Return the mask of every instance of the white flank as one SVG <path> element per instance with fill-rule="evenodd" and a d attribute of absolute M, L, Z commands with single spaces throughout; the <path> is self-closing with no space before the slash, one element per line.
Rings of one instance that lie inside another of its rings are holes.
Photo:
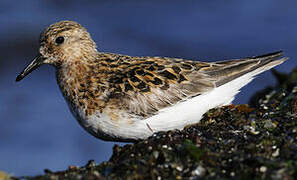
<path fill-rule="evenodd" d="M 92 131 L 97 130 L 97 137 L 101 137 L 108 135 L 107 140 L 118 139 L 118 140 L 141 139 L 147 138 L 155 132 L 162 131 L 166 131 L 176 129 L 183 129 L 187 125 L 199 122 L 202 117 L 209 109 L 230 104 L 233 100 L 235 96 L 240 90 L 244 86 L 250 82 L 257 75 L 282 63 L 285 59 L 285 58 L 272 62 L 257 69 L 241 76 L 219 87 L 215 88 L 211 91 L 187 100 L 176 104 L 176 105 L 160 110 L 158 114 L 144 120 L 135 119 L 133 124 L 129 123 L 125 119 L 115 122 L 109 118 L 106 114 L 94 115 L 88 118 L 85 128 Z M 101 119 L 97 117 L 101 115 Z"/>

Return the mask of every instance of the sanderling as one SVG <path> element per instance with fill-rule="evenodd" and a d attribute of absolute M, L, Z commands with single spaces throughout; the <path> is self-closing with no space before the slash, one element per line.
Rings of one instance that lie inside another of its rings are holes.
<path fill-rule="evenodd" d="M 17 77 L 16 81 L 19 81 L 36 68 L 43 64 L 52 64 L 56 69 L 57 82 L 68 104 L 71 111 L 82 127 L 94 136 L 103 140 L 118 141 L 134 141 L 147 138 L 155 132 L 184 128 L 187 125 L 199 122 L 205 112 L 212 108 L 230 104 L 240 89 L 248 83 L 258 74 L 284 62 L 288 58 L 280 58 L 283 53 L 277 52 L 254 57 L 214 62 L 204 62 L 173 58 L 159 57 L 135 57 L 124 55 L 98 52 L 96 45 L 85 28 L 73 21 L 62 21 L 51 25 L 41 33 L 39 54 Z"/>

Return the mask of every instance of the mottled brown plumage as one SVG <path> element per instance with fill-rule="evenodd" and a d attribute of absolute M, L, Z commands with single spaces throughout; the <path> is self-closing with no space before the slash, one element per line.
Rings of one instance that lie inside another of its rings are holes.
<path fill-rule="evenodd" d="M 112 127 L 121 130 L 121 126 L 131 125 L 131 129 L 138 126 L 135 125 L 137 121 L 144 121 L 156 115 L 166 108 L 172 107 L 180 103 L 207 93 L 248 73 L 253 72 L 262 67 L 268 69 L 283 62 L 285 59 L 274 61 L 283 54 L 278 52 L 262 56 L 233 60 L 208 63 L 204 62 L 172 58 L 158 57 L 134 57 L 123 55 L 97 52 L 96 45 L 85 28 L 75 22 L 69 21 L 61 21 L 50 26 L 41 33 L 40 40 L 40 55 L 18 76 L 17 80 L 21 79 L 30 72 L 40 65 L 45 63 L 54 65 L 57 69 L 56 74 L 59 86 L 72 112 L 83 127 L 96 137 L 109 140 L 128 140 L 137 139 L 137 137 L 122 134 L 115 132 L 110 133 L 110 129 L 106 130 L 104 129 L 111 121 Z M 145 124 L 153 132 L 150 126 L 149 122 Z M 146 138 L 148 133 L 144 133 Z"/>

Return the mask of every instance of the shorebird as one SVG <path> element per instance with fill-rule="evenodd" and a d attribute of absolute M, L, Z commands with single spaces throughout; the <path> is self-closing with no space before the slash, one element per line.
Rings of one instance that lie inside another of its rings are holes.
<path fill-rule="evenodd" d="M 206 62 L 164 57 L 135 57 L 117 54 L 99 52 L 95 43 L 85 28 L 73 21 L 61 21 L 51 25 L 40 34 L 40 46 L 38 55 L 17 77 L 15 81 L 19 81 L 42 64 L 50 64 L 56 68 L 56 76 L 59 87 L 69 106 L 70 110 L 82 127 L 95 137 L 105 140 L 114 141 L 135 141 L 147 138 L 155 132 L 177 129 L 181 129 L 190 124 L 198 123 L 202 117 L 209 109 L 230 104 L 239 90 L 253 79 L 256 75 L 272 68 L 284 62 L 288 58 L 282 57 L 282 51 L 259 56 L 214 62 Z"/>

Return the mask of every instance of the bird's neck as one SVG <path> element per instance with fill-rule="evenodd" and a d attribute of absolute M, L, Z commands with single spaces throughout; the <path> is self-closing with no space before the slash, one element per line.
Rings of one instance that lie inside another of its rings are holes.
<path fill-rule="evenodd" d="M 91 47 L 87 46 L 82 47 L 75 45 L 72 46 L 64 49 L 64 53 L 62 57 L 62 61 L 63 63 L 61 65 L 67 66 L 75 64 L 84 64 L 92 62 L 96 60 L 99 54 L 99 53 L 95 47 Z"/>

